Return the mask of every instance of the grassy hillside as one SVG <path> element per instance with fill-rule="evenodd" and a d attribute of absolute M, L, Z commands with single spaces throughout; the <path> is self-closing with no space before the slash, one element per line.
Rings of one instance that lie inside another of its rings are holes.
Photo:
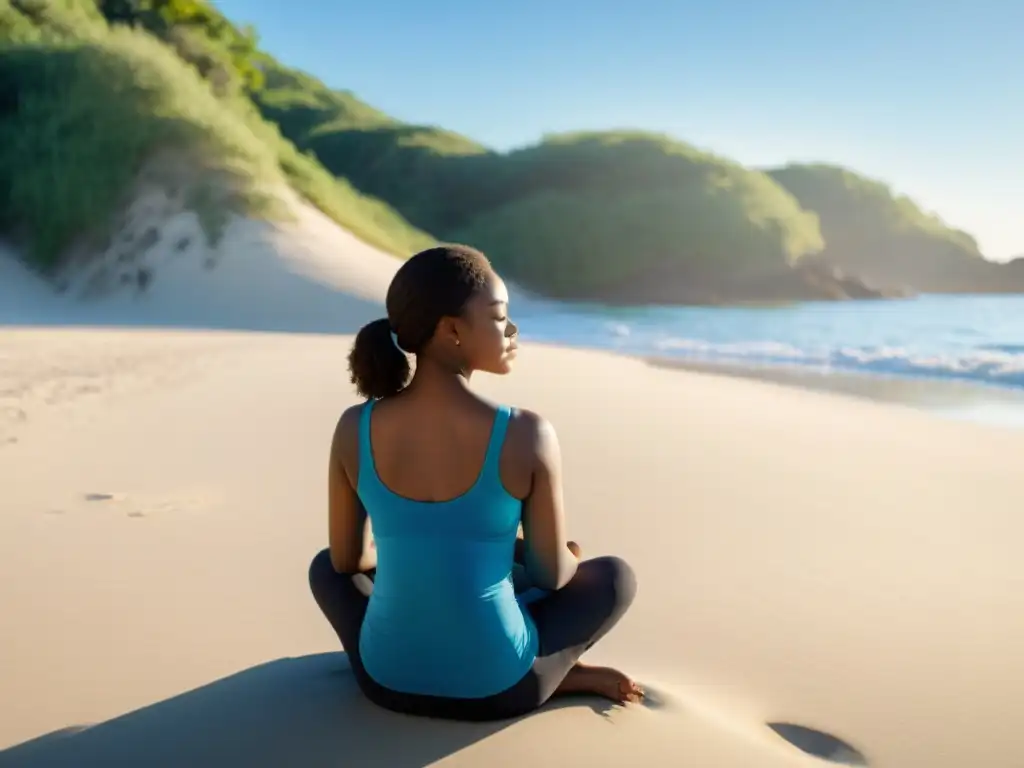
<path fill-rule="evenodd" d="M 823 248 L 816 217 L 801 210 L 795 200 L 764 175 L 665 137 L 640 133 L 588 133 L 551 137 L 540 145 L 504 156 L 491 173 L 487 173 L 467 209 L 477 208 L 454 233 L 454 238 L 480 246 L 516 280 L 555 296 L 627 299 L 649 296 L 665 300 L 674 291 L 684 295 L 694 282 L 724 290 L 725 283 L 754 279 L 784 271 L 800 259 Z M 657 286 L 649 281 L 657 274 Z"/>
<path fill-rule="evenodd" d="M 826 246 L 823 257 L 874 282 L 907 284 L 924 290 L 942 290 L 991 271 L 991 265 L 985 262 L 975 240 L 965 232 L 948 226 L 936 216 L 925 213 L 908 197 L 896 194 L 886 185 L 841 167 L 822 164 L 788 166 L 768 171 L 769 175 L 790 192 L 804 208 L 818 214 Z"/>
<path fill-rule="evenodd" d="M 587 134 L 556 137 L 524 150 L 498 154 L 466 138 L 435 127 L 404 124 L 378 112 L 348 93 L 332 91 L 309 75 L 284 71 L 268 77 L 267 88 L 254 96 L 258 107 L 299 147 L 314 154 L 326 168 L 364 192 L 382 198 L 416 226 L 444 239 L 464 239 L 486 249 L 500 264 L 530 286 L 552 295 L 602 295 L 616 285 L 627 294 L 664 294 L 668 282 L 687 294 L 687 280 L 720 287 L 773 266 L 782 272 L 802 256 L 818 253 L 820 265 L 833 265 L 879 286 L 931 290 L 1004 290 L 1009 278 L 983 259 L 972 237 L 921 211 L 913 201 L 848 170 L 823 165 L 791 166 L 761 174 L 662 137 L 639 134 Z"/>
<path fill-rule="evenodd" d="M 357 235 L 389 251 L 406 255 L 431 241 L 381 202 L 362 195 L 283 139 L 276 127 L 263 120 L 248 98 L 248 89 L 259 85 L 260 70 L 241 58 L 252 40 L 214 15 L 202 16 L 206 5 L 194 3 L 97 3 L 93 0 L 0 0 L 0 231 L 28 244 L 33 263 L 45 271 L 54 268 L 69 245 L 84 235 L 103 236 L 142 168 L 155 157 L 171 152 L 195 165 L 196 173 L 184 193 L 187 204 L 198 211 L 212 240 L 227 211 L 273 213 L 266 190 L 286 178 L 296 190 Z M 175 24 L 152 9 L 160 4 L 193 20 Z M 101 11 L 116 7 L 125 22 L 109 26 Z M 141 9 L 151 16 L 127 19 L 128 11 Z"/>
<path fill-rule="evenodd" d="M 501 154 L 443 128 L 405 124 L 261 52 L 256 31 L 232 24 L 204 0 L 0 0 L 0 233 L 26 240 L 35 264 L 49 269 L 81 235 L 102 235 L 141 170 L 169 152 L 198 171 L 183 193 L 214 239 L 229 210 L 272 215 L 266 191 L 283 180 L 353 233 L 386 250 L 406 256 L 436 239 L 464 241 L 483 248 L 513 279 L 550 296 L 647 302 L 836 297 L 871 294 L 856 276 L 882 286 L 905 286 L 920 290 L 1005 290 L 1006 275 L 982 260 L 975 241 L 876 182 L 832 165 L 800 165 L 761 172 L 660 135 L 639 132 L 583 133 L 550 137 L 531 147 Z"/>
<path fill-rule="evenodd" d="M 361 191 L 381 197 L 415 225 L 443 239 L 463 241 L 483 248 L 512 279 L 550 296 L 617 299 L 651 294 L 650 274 L 658 274 L 658 290 L 693 279 L 720 285 L 787 269 L 796 260 L 823 247 L 815 215 L 802 211 L 793 198 L 765 175 L 661 136 L 642 133 L 585 133 L 551 137 L 537 146 L 502 154 L 439 128 L 401 124 L 367 107 L 350 94 L 334 92 L 301 72 L 269 71 L 265 88 L 254 97 L 264 116 L 279 122 L 282 132 L 336 174 L 348 178 Z"/>
<path fill-rule="evenodd" d="M 462 136 L 438 128 L 404 124 L 368 106 L 349 92 L 331 90 L 310 75 L 266 61 L 265 84 L 251 96 L 265 118 L 276 123 L 285 137 L 316 158 L 331 173 L 350 180 L 360 191 L 387 201 L 398 212 L 416 226 L 438 235 L 450 231 L 466 214 L 465 204 L 491 167 L 486 161 L 496 156 L 482 146 Z"/>

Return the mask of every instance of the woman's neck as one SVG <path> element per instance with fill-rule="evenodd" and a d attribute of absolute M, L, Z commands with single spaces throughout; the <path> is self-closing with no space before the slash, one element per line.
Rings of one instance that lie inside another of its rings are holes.
<path fill-rule="evenodd" d="M 427 398 L 439 400 L 462 399 L 469 391 L 469 383 L 471 372 L 455 370 L 450 366 L 445 365 L 426 356 L 417 357 L 414 375 L 406 389 L 408 393 Z"/>

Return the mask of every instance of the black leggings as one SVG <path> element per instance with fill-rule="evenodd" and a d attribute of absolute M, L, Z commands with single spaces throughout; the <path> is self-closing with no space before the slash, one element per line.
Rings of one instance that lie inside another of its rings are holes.
<path fill-rule="evenodd" d="M 511 688 L 484 698 L 462 699 L 396 692 L 378 684 L 365 671 L 359 653 L 360 631 L 369 600 L 355 585 L 351 574 L 337 574 L 331 563 L 328 550 L 323 550 L 314 558 L 309 571 L 310 586 L 316 601 L 341 641 L 360 689 L 374 703 L 387 709 L 407 714 L 468 721 L 500 720 L 520 716 L 539 708 L 551 697 L 583 653 L 605 635 L 621 618 L 633 601 L 636 590 L 635 576 L 629 565 L 617 557 L 601 557 L 581 562 L 572 580 L 562 589 L 545 596 L 527 606 L 539 634 L 539 653 L 529 672 Z"/>

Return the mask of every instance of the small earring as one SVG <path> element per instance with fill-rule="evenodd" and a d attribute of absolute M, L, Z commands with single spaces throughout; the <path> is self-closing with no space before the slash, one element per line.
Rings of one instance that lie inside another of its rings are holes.
<path fill-rule="evenodd" d="M 460 346 L 461 345 L 461 341 L 459 339 L 455 339 L 455 344 L 456 346 Z"/>

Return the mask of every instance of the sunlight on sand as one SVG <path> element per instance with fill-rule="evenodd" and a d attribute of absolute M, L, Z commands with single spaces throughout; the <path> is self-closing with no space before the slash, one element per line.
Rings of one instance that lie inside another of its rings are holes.
<path fill-rule="evenodd" d="M 39 326 L 0 329 L 0 594 L 6 630 L 0 641 L 0 766 L 325 766 L 684 765 L 731 768 L 842 764 L 897 768 L 1013 768 L 1024 698 L 1024 564 L 1018 546 L 1024 535 L 1023 433 L 949 421 L 908 409 L 735 378 L 655 368 L 636 360 L 570 349 L 527 347 L 513 376 L 479 380 L 488 397 L 545 413 L 558 429 L 565 458 L 570 532 L 589 554 L 619 553 L 636 568 L 641 589 L 631 613 L 590 655 L 639 676 L 652 692 L 647 707 L 610 707 L 588 699 L 564 700 L 517 722 L 475 725 L 416 720 L 377 710 L 359 696 L 336 639 L 307 592 L 306 565 L 325 542 L 325 453 L 338 413 L 355 401 L 343 362 L 354 328 L 382 312 L 380 301 L 395 264 L 308 211 L 288 230 L 238 222 L 214 271 L 182 261 L 157 271 L 146 295 L 117 295 L 83 304 L 24 287 L 34 283 L 9 262 L 1 264 L 0 305 Z"/>

